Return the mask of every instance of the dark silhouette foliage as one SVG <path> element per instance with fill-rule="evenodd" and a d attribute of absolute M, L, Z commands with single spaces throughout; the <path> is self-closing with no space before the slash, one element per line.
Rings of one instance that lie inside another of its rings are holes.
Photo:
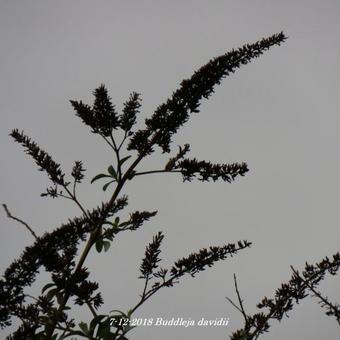
<path fill-rule="evenodd" d="M 245 310 L 243 304 L 237 285 L 236 276 L 234 276 L 235 280 L 235 286 L 238 298 L 238 305 L 234 303 L 231 299 L 228 299 L 244 317 L 244 327 L 234 332 L 230 338 L 231 340 L 256 339 L 262 334 L 269 331 L 270 326 L 269 321 L 274 320 L 281 321 L 284 316 L 288 316 L 288 312 L 292 310 L 294 306 L 294 302 L 298 303 L 303 299 L 313 294 L 318 298 L 321 305 L 327 309 L 326 315 L 334 316 L 339 324 L 340 309 L 338 304 L 334 304 L 315 290 L 316 286 L 323 280 L 326 274 L 336 275 L 340 267 L 340 253 L 336 253 L 331 260 L 327 257 L 320 262 L 314 265 L 306 263 L 304 271 L 301 274 L 292 267 L 293 274 L 291 278 L 288 282 L 281 285 L 275 292 L 274 298 L 270 298 L 264 297 L 262 301 L 257 305 L 258 309 L 267 311 L 257 313 L 253 315 L 248 315 Z"/>
<path fill-rule="evenodd" d="M 191 113 L 197 113 L 202 99 L 208 99 L 223 79 L 273 46 L 282 44 L 286 38 L 282 32 L 252 44 L 248 44 L 211 60 L 195 72 L 191 78 L 182 81 L 179 87 L 165 103 L 159 106 L 151 117 L 145 120 L 145 128 L 133 131 L 141 105 L 140 93 L 132 92 L 124 104 L 122 112 L 118 113 L 105 86 L 101 85 L 93 91 L 94 101 L 91 106 L 80 101 L 70 100 L 78 118 L 95 134 L 99 135 L 112 150 L 116 159 L 115 164 L 108 166 L 107 172 L 96 175 L 91 181 L 106 180 L 102 190 L 112 190 L 110 199 L 91 210 L 85 209 L 77 195 L 77 186 L 85 179 L 85 169 L 82 161 L 75 161 L 69 181 L 59 164 L 24 133 L 15 128 L 10 134 L 35 161 L 40 171 L 45 171 L 52 183 L 41 196 L 68 199 L 79 207 L 81 214 L 51 232 L 38 236 L 28 224 L 11 214 L 6 205 L 3 205 L 8 217 L 25 226 L 35 239 L 34 243 L 23 251 L 20 257 L 9 266 L 0 281 L 0 327 L 4 328 L 11 325 L 14 316 L 21 321 L 21 326 L 6 339 L 64 339 L 77 336 L 89 339 L 127 339 L 126 335 L 132 327 L 126 322 L 141 305 L 162 288 L 174 286 L 185 275 L 194 276 L 219 261 L 224 260 L 251 246 L 251 242 L 246 240 L 201 249 L 177 260 L 170 268 L 160 267 L 161 245 L 165 235 L 161 232 L 156 234 L 146 248 L 140 267 L 140 279 L 144 281 L 144 288 L 137 303 L 126 312 L 114 311 L 108 314 L 101 314 L 100 309 L 103 303 L 98 282 L 90 280 L 90 272 L 83 264 L 93 248 L 100 252 L 108 250 L 119 232 L 139 230 L 143 224 L 156 215 L 157 211 L 133 211 L 127 220 L 122 221 L 119 216 L 120 211 L 128 206 L 128 196 L 123 193 L 124 184 L 137 176 L 170 172 L 182 174 L 183 181 L 191 181 L 196 178 L 201 181 L 220 180 L 231 183 L 239 176 L 244 176 L 248 171 L 247 163 L 216 164 L 212 162 L 185 157 L 190 151 L 189 143 L 179 148 L 178 153 L 169 158 L 162 169 L 153 169 L 149 171 L 138 171 L 138 164 L 158 147 L 165 153 L 171 152 L 172 136 L 189 120 Z M 339 322 L 339 305 L 332 303 L 316 289 L 317 284 L 322 280 L 327 272 L 335 276 L 339 268 L 339 253 L 332 260 L 326 259 L 314 266 L 308 264 L 301 276 L 295 269 L 292 279 L 277 290 L 273 299 L 264 298 L 258 307 L 267 311 L 250 316 L 246 314 L 235 280 L 235 286 L 240 306 L 230 301 L 244 315 L 245 327 L 235 332 L 230 339 L 253 339 L 269 329 L 269 321 L 273 319 L 279 320 L 293 308 L 293 302 L 301 300 L 311 292 L 318 298 L 327 315 L 332 316 Z M 26 291 L 35 281 L 41 268 L 50 273 L 50 278 L 38 297 L 31 297 Z M 68 313 L 72 305 L 71 298 L 74 304 L 87 307 L 94 316 L 89 323 L 79 322 L 71 318 Z M 87 241 L 82 253 L 78 254 L 80 243 Z M 122 148 L 132 153 L 122 158 Z"/>

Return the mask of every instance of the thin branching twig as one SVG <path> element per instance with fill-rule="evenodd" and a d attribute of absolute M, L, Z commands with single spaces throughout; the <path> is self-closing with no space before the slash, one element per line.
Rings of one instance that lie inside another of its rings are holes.
<path fill-rule="evenodd" d="M 38 239 L 38 237 L 32 228 L 24 221 L 12 215 L 8 208 L 6 204 L 2 204 L 3 207 L 6 213 L 8 218 L 16 221 L 25 226 L 36 240 Z"/>

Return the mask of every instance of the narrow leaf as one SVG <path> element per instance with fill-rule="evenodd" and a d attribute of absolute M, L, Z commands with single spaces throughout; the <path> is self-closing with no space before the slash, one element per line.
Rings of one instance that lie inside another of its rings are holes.
<path fill-rule="evenodd" d="M 92 331 L 96 328 L 97 324 L 98 324 L 106 317 L 108 316 L 105 315 L 98 315 L 92 319 L 90 323 L 90 330 L 92 330 Z"/>
<path fill-rule="evenodd" d="M 107 177 L 111 177 L 105 174 L 101 173 L 102 174 L 99 174 L 92 178 L 91 183 L 91 184 L 97 180 L 101 178 Z"/>
<path fill-rule="evenodd" d="M 111 165 L 110 165 L 107 170 L 108 172 L 112 177 L 113 178 L 116 180 L 117 180 L 117 174 L 113 166 Z"/>
<path fill-rule="evenodd" d="M 103 243 L 104 251 L 107 252 L 111 245 L 112 244 L 108 241 L 103 241 Z"/>
<path fill-rule="evenodd" d="M 123 158 L 119 161 L 119 165 L 122 166 L 130 157 L 131 159 L 131 155 L 130 155 L 128 156 L 127 156 Z"/>
<path fill-rule="evenodd" d="M 102 240 L 98 240 L 95 244 L 96 249 L 99 254 L 102 250 L 103 248 L 103 242 Z"/>
<path fill-rule="evenodd" d="M 115 181 L 111 181 L 107 183 L 103 186 L 102 190 L 103 188 L 103 191 L 106 191 L 107 188 L 110 184 L 114 182 Z"/>
<path fill-rule="evenodd" d="M 79 324 L 79 328 L 83 331 L 85 335 L 87 335 L 89 331 L 88 329 L 88 325 L 84 322 L 80 322 Z"/>
<path fill-rule="evenodd" d="M 46 296 L 48 300 L 52 300 L 55 295 L 57 294 L 58 290 L 56 287 L 55 289 L 53 289 L 49 290 Z"/>
<path fill-rule="evenodd" d="M 50 284 L 46 284 L 42 289 L 42 293 L 43 293 L 48 289 L 56 285 L 53 283 L 48 283 Z"/>

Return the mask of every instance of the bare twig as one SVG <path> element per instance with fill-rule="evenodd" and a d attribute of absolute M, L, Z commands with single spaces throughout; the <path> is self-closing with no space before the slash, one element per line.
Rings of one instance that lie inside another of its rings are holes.
<path fill-rule="evenodd" d="M 238 287 L 237 280 L 235 272 L 233 276 L 234 278 L 234 283 L 235 289 L 237 296 L 239 304 L 239 306 L 236 305 L 232 300 L 227 297 L 227 300 L 242 314 L 244 318 L 246 323 L 248 322 L 248 317 L 246 313 L 243 305 L 243 301 L 240 294 Z"/>
<path fill-rule="evenodd" d="M 237 304 L 233 302 L 234 301 L 229 298 L 227 296 L 226 298 L 232 305 L 234 307 L 241 313 L 242 313 L 242 311 L 238 305 L 237 307 Z"/>
<path fill-rule="evenodd" d="M 22 220 L 12 215 L 9 210 L 6 204 L 2 204 L 3 207 L 6 213 L 8 218 L 11 219 L 12 219 L 18 222 L 26 227 L 36 240 L 38 239 L 38 237 L 31 227 L 25 222 Z"/>
<path fill-rule="evenodd" d="M 133 174 L 134 177 L 137 176 L 150 174 L 159 173 L 179 173 L 183 172 L 180 170 L 166 170 L 162 169 L 160 170 L 154 170 L 150 171 L 138 172 Z"/>

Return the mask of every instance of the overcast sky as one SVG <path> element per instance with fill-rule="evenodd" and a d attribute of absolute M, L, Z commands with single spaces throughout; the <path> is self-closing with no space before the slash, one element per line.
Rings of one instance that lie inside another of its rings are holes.
<path fill-rule="evenodd" d="M 229 317 L 228 327 L 187 328 L 175 327 L 141 327 L 130 332 L 130 339 L 224 339 L 242 324 L 242 318 L 226 300 L 226 296 L 235 298 L 232 273 L 236 273 L 247 310 L 252 313 L 263 296 L 273 297 L 274 290 L 291 277 L 290 265 L 302 270 L 305 261 L 313 263 L 340 250 L 340 191 L 339 83 L 340 75 L 340 1 L 267 1 L 263 0 L 227 1 L 84 1 L 1 0 L 0 8 L 1 203 L 6 203 L 14 214 L 28 222 L 41 235 L 80 213 L 69 201 L 44 199 L 39 196 L 49 184 L 46 175 L 37 171 L 34 163 L 8 135 L 12 128 L 22 129 L 59 162 L 65 171 L 70 171 L 74 160 L 82 160 L 87 170 L 86 182 L 79 189 L 80 200 L 90 209 L 109 197 L 110 193 L 103 193 L 100 183 L 90 185 L 89 180 L 112 163 L 113 156 L 105 144 L 75 117 L 68 99 L 80 99 L 91 104 L 93 88 L 105 83 L 118 110 L 133 90 L 142 93 L 143 102 L 140 123 L 177 88 L 181 81 L 211 58 L 283 30 L 289 38 L 282 46 L 273 48 L 223 81 L 209 101 L 202 102 L 200 114 L 194 116 L 176 136 L 173 145 L 191 143 L 191 157 L 219 162 L 247 161 L 251 172 L 232 183 L 183 183 L 180 176 L 163 174 L 138 178 L 125 187 L 130 201 L 124 216 L 135 210 L 159 210 L 158 215 L 137 232 L 120 234 L 108 253 L 90 256 L 86 262 L 102 290 L 105 302 L 102 312 L 118 309 L 126 311 L 136 304 L 143 285 L 138 270 L 146 245 L 160 229 L 165 233 L 162 256 L 165 266 L 186 255 L 203 247 L 246 239 L 254 243 L 252 247 L 194 277 L 188 277 L 175 287 L 161 290 L 138 310 L 135 316 L 191 319 Z M 281 324 L 275 323 L 264 339 L 286 339 L 335 340 L 340 334 L 336 321 L 326 316 L 315 299 L 305 299 Z M 1 272 L 33 241 L 30 234 L 7 218 L 1 212 Z M 339 303 L 339 279 L 327 277 L 321 288 L 326 295 Z M 149 170 L 164 165 L 168 158 L 158 152 L 140 167 Z M 91 317 L 86 309 L 75 312 L 80 321 Z"/>

